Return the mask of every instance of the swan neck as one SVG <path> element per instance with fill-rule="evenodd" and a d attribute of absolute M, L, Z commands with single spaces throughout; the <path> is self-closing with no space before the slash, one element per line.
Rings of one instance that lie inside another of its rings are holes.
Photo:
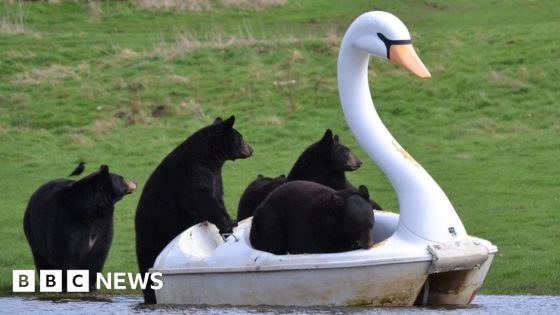
<path fill-rule="evenodd" d="M 393 186 L 398 196 L 400 212 L 400 225 L 422 238 L 430 240 L 448 240 L 460 236 L 466 237 L 466 231 L 449 200 L 443 191 L 427 172 L 408 154 L 394 138 L 382 122 L 374 106 L 369 87 L 368 74 L 369 55 L 351 44 L 348 33 L 343 40 L 339 54 L 338 65 L 338 78 L 339 94 L 345 117 L 352 132 L 360 145 L 386 176 Z M 438 223 L 429 220 L 430 217 L 438 217 Z"/>

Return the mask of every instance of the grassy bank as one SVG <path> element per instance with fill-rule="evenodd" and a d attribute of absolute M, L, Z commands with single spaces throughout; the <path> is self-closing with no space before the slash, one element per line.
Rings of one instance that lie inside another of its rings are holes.
<path fill-rule="evenodd" d="M 432 73 L 432 80 L 420 80 L 391 64 L 380 61 L 373 62 L 370 72 L 372 91 L 378 111 L 397 140 L 428 170 L 451 199 L 470 234 L 491 240 L 500 248 L 481 292 L 496 294 L 560 294 L 559 199 L 560 111 L 558 107 L 560 67 L 558 36 L 560 9 L 556 1 L 362 1 L 326 1 L 312 0 L 264 1 L 257 7 L 217 0 L 198 3 L 198 7 L 153 8 L 148 1 L 102 2 L 5 2 L 0 7 L 0 294 L 11 294 L 11 270 L 33 268 L 32 257 L 22 230 L 22 217 L 29 197 L 41 183 L 69 174 L 80 159 L 87 160 L 87 174 L 106 162 L 116 172 L 143 183 L 162 158 L 188 135 L 220 116 L 237 115 L 236 127 L 256 151 L 250 159 L 227 163 L 224 170 L 225 204 L 234 216 L 240 193 L 257 174 L 275 175 L 288 172 L 298 154 L 309 144 L 320 138 L 326 128 L 332 128 L 363 161 L 367 157 L 351 136 L 340 109 L 336 84 L 336 59 L 340 40 L 347 26 L 357 15 L 375 8 L 389 11 L 400 17 L 411 31 L 418 53 Z M 115 239 L 104 271 L 136 271 L 133 218 L 139 191 L 118 203 L 115 218 Z M 387 208 L 399 211 L 394 189 L 373 163 L 367 163 L 349 176 L 353 183 L 367 185 L 374 198 Z"/>

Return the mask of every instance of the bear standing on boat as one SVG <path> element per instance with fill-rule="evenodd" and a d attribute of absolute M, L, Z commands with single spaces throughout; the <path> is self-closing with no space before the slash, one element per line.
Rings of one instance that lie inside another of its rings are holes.
<path fill-rule="evenodd" d="M 259 206 L 254 214 L 250 234 L 251 245 L 256 249 L 279 255 L 289 254 L 318 253 L 329 253 L 342 252 L 360 248 L 366 249 L 370 247 L 374 218 L 369 200 L 369 195 L 366 188 L 362 186 L 357 190 L 352 188 L 336 191 L 323 185 L 307 181 L 294 181 L 285 184 L 274 190 Z"/>
<path fill-rule="evenodd" d="M 37 271 L 45 269 L 63 269 L 63 289 L 66 284 L 66 269 L 89 269 L 89 281 L 90 289 L 95 289 L 96 275 L 102 270 L 110 249 L 113 235 L 113 216 L 115 203 L 136 189 L 136 184 L 132 181 L 125 180 L 122 176 L 110 173 L 108 166 L 102 165 L 99 170 L 77 181 L 66 179 L 56 179 L 41 186 L 31 197 L 24 215 L 24 231 L 32 252 Z"/>
<path fill-rule="evenodd" d="M 220 118 L 216 119 L 212 125 L 205 127 L 194 133 L 168 155 L 153 172 L 146 183 L 139 201 L 135 217 L 136 239 L 136 250 L 140 273 L 145 273 L 152 267 L 158 255 L 171 240 L 186 229 L 197 223 L 208 221 L 216 225 L 222 233 L 230 233 L 232 229 L 232 223 L 225 207 L 223 198 L 222 167 L 227 160 L 243 159 L 249 157 L 252 153 L 252 149 L 243 139 L 242 135 L 233 128 L 236 117 L 232 116 L 224 121 Z M 156 303 L 155 294 L 149 282 L 147 289 L 143 291 L 145 302 L 151 304 Z"/>

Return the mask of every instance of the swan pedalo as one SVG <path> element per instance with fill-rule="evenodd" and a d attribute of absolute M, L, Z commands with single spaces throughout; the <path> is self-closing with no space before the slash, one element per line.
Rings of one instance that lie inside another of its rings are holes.
<path fill-rule="evenodd" d="M 163 287 L 156 292 L 157 303 L 164 304 L 333 306 L 340 305 L 406 306 L 427 304 L 436 305 L 462 305 L 470 303 L 482 285 L 497 248 L 489 241 L 468 235 L 463 224 L 445 193 L 426 171 L 403 149 L 386 128 L 375 109 L 370 92 L 368 78 L 368 66 L 371 56 L 389 60 L 404 67 L 420 78 L 429 78 L 430 74 L 415 52 L 406 26 L 396 16 L 385 12 L 375 11 L 362 14 L 351 24 L 342 41 L 338 59 L 338 89 L 345 118 L 356 139 L 372 160 L 390 180 L 398 196 L 400 214 L 375 211 L 374 244 L 370 249 L 329 254 L 276 255 L 253 249 L 249 241 L 251 218 L 241 221 L 233 234 L 224 241 L 214 225 L 206 223 L 195 225 L 176 237 L 159 255 L 151 271 L 162 273 Z"/>

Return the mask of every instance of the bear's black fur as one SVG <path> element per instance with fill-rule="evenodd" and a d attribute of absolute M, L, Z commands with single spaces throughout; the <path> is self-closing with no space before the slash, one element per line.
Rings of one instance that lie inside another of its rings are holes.
<path fill-rule="evenodd" d="M 232 160 L 246 158 L 252 154 L 252 148 L 244 142 L 242 135 L 232 127 L 236 118 L 232 116 L 224 121 L 220 118 L 216 119 L 214 123 L 195 132 L 169 154 L 152 173 L 145 185 L 137 208 L 135 220 L 136 238 L 136 250 L 140 273 L 145 273 L 152 267 L 161 250 L 176 236 L 193 225 L 207 220 L 219 228 L 221 233 L 228 233 L 232 231 L 232 223 L 223 201 L 222 167 L 227 160 Z M 143 291 L 145 303 L 152 304 L 156 302 L 154 290 L 149 288 Z"/>
<path fill-rule="evenodd" d="M 106 165 L 102 165 L 99 170 L 77 181 L 65 179 L 59 179 L 53 180 L 41 186 L 31 197 L 24 215 L 24 231 L 32 252 L 37 271 L 45 269 L 63 269 L 63 288 L 66 284 L 65 277 L 67 269 L 86 269 L 90 271 L 90 289 L 95 289 L 96 274 L 102 271 L 105 262 L 111 245 L 113 234 L 113 224 L 114 204 L 136 188 L 135 182 L 125 180 L 122 176 L 111 173 Z"/>
<path fill-rule="evenodd" d="M 346 180 L 345 171 L 353 171 L 359 168 L 362 163 L 347 147 L 341 144 L 337 135 L 333 136 L 332 131 L 328 128 L 321 139 L 317 142 L 311 145 L 299 156 L 287 177 L 285 181 L 304 180 L 319 183 L 334 189 L 339 190 L 354 187 Z"/>
<path fill-rule="evenodd" d="M 262 175 L 258 175 L 254 181 L 250 183 L 241 196 L 238 207 L 237 220 L 238 222 L 253 215 L 254 211 L 261 202 L 265 199 L 268 194 L 281 185 L 285 183 L 286 179 L 285 175 L 282 175 L 275 178 L 265 177 Z"/>
<path fill-rule="evenodd" d="M 287 177 L 285 181 L 303 180 L 315 182 L 327 186 L 336 190 L 340 190 L 348 188 L 356 188 L 346 179 L 345 172 L 357 170 L 362 163 L 347 147 L 340 143 L 338 135 L 333 136 L 332 130 L 327 129 L 322 138 L 305 149 L 303 153 L 299 156 Z M 253 215 L 257 206 L 264 200 L 270 191 L 260 191 L 266 188 L 252 187 L 254 182 L 260 180 L 258 179 L 249 184 L 249 185 L 242 195 L 238 209 L 237 222 Z M 375 201 L 369 200 L 373 209 L 383 209 Z"/>
<path fill-rule="evenodd" d="M 366 249 L 370 247 L 371 238 L 374 221 L 373 211 L 368 200 L 369 195 L 365 186 L 360 186 L 359 190 L 351 188 L 337 191 L 323 185 L 307 181 L 294 181 L 285 184 L 274 190 L 258 207 L 253 217 L 250 238 L 251 244 L 255 249 L 270 252 L 277 255 L 290 254 L 317 253 L 330 253 L 348 251 L 353 249 L 362 248 Z"/>

